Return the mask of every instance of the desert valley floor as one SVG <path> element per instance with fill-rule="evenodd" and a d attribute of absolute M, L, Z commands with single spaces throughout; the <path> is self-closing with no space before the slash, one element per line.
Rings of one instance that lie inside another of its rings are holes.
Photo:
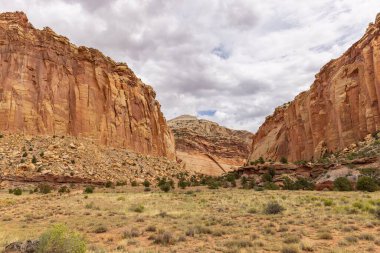
<path fill-rule="evenodd" d="M 16 196 L 5 191 L 0 191 L 0 249 L 12 242 L 38 238 L 46 229 L 58 223 L 65 224 L 71 229 L 79 231 L 87 243 L 88 252 L 280 252 L 284 253 L 303 252 L 360 252 L 380 252 L 380 221 L 374 212 L 380 204 L 380 193 L 313 191 L 259 191 L 239 189 L 221 189 L 211 190 L 205 187 L 197 187 L 165 193 L 154 188 L 148 193 L 141 187 L 120 186 L 113 188 L 96 188 L 93 194 L 84 194 L 82 189 L 72 189 L 70 193 L 26 194 Z M 286 209 L 282 213 L 274 214 L 267 210 L 267 203 L 276 202 Z"/>

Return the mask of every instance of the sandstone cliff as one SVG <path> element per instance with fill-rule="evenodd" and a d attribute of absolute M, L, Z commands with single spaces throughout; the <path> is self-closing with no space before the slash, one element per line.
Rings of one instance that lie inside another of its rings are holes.
<path fill-rule="evenodd" d="M 147 155 L 164 156 L 175 160 L 174 139 L 160 110 L 160 105 L 155 99 L 155 93 L 151 87 L 142 83 L 125 64 L 115 62 L 95 49 L 83 47 L 77 47 L 69 42 L 67 38 L 58 35 L 48 28 L 41 30 L 36 29 L 29 23 L 25 14 L 20 12 L 0 14 L 0 131 L 37 135 L 72 135 L 91 139 L 97 143 L 117 147 L 123 147 Z"/>
<path fill-rule="evenodd" d="M 255 135 L 249 160 L 255 160 L 261 156 L 267 159 L 278 160 L 282 157 L 286 157 L 291 161 L 317 159 L 327 152 L 333 152 L 341 150 L 353 143 L 363 139 L 367 134 L 372 133 L 380 129 L 380 36 L 380 14 L 374 23 L 370 24 L 363 38 L 356 43 L 338 59 L 333 60 L 323 67 L 309 90 L 300 94 L 291 102 L 276 109 L 273 115 L 268 117 Z"/>
<path fill-rule="evenodd" d="M 208 120 L 197 119 L 196 117 L 185 115 L 169 121 L 168 123 L 174 134 L 176 145 L 177 156 L 184 161 L 188 170 L 211 175 L 219 175 L 226 171 L 244 164 L 249 153 L 252 140 L 252 134 L 246 131 L 240 131 L 228 129 Z"/>

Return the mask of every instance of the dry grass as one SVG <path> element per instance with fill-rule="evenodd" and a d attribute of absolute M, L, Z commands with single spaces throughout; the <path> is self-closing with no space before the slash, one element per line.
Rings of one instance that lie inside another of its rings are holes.
<path fill-rule="evenodd" d="M 0 249 L 10 242 L 38 238 L 40 234 L 53 224 L 62 223 L 80 232 L 87 240 L 89 252 L 265 252 L 359 252 L 380 252 L 380 244 L 377 239 L 380 235 L 380 222 L 373 212 L 380 204 L 380 193 L 340 192 L 267 191 L 257 192 L 252 190 L 230 189 L 211 190 L 202 188 L 190 195 L 181 190 L 164 194 L 156 189 L 145 193 L 143 187 L 124 188 L 116 186 L 116 189 L 96 189 L 95 193 L 87 195 L 82 194 L 83 189 L 73 190 L 68 194 L 61 195 L 54 193 L 45 195 L 25 193 L 21 196 L 10 195 L 6 190 L 0 191 Z M 274 215 L 265 214 L 265 208 L 271 202 L 277 202 L 286 209 L 281 213 Z"/>

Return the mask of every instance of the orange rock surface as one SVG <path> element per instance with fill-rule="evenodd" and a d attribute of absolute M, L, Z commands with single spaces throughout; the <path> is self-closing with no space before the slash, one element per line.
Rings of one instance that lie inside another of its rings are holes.
<path fill-rule="evenodd" d="M 97 50 L 92 48 L 78 47 L 70 43 L 68 39 L 55 33 L 49 27 L 42 30 L 35 29 L 29 22 L 25 14 L 20 12 L 0 14 L 0 131 L 38 135 L 72 135 L 91 139 L 100 144 L 117 147 L 124 147 L 143 154 L 157 156 L 164 156 L 175 160 L 174 139 L 160 110 L 160 105 L 155 99 L 155 93 L 151 87 L 145 84 L 130 70 L 126 64 L 117 63 Z"/>
<path fill-rule="evenodd" d="M 380 29 L 380 14 L 375 23 L 370 24 L 364 36 L 339 58 L 330 62 L 323 67 L 309 90 L 300 94 L 291 102 L 276 109 L 273 115 L 269 116 L 256 134 L 254 138 L 250 160 L 255 160 L 261 156 L 267 159 L 278 160 L 282 157 L 287 157 L 290 161 L 318 159 L 326 152 L 333 152 L 341 150 L 353 143 L 363 139 L 367 134 L 372 133 L 380 129 Z"/>

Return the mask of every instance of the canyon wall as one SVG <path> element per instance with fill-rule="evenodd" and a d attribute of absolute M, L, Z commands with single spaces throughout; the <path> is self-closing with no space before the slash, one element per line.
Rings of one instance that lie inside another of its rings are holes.
<path fill-rule="evenodd" d="M 292 161 L 318 159 L 327 152 L 340 151 L 351 144 L 363 139 L 367 135 L 376 131 L 380 130 L 380 37 L 380 15 L 378 15 L 375 23 L 370 24 L 364 36 L 339 58 L 330 62 L 323 67 L 309 90 L 300 94 L 291 102 L 277 108 L 272 116 L 267 117 L 265 122 L 254 136 L 250 160 L 255 160 L 261 156 L 266 159 L 279 160 L 282 156 Z"/>
<path fill-rule="evenodd" d="M 117 147 L 123 147 L 146 155 L 163 156 L 175 160 L 174 138 L 160 110 L 160 105 L 155 99 L 155 92 L 150 86 L 146 85 L 123 63 L 117 63 L 97 50 L 85 47 L 78 47 L 70 43 L 68 39 L 55 33 L 49 27 L 42 30 L 35 29 L 29 22 L 25 14 L 21 12 L 0 14 L 0 131 L 30 135 L 71 135 L 90 139 L 97 143 Z"/>

